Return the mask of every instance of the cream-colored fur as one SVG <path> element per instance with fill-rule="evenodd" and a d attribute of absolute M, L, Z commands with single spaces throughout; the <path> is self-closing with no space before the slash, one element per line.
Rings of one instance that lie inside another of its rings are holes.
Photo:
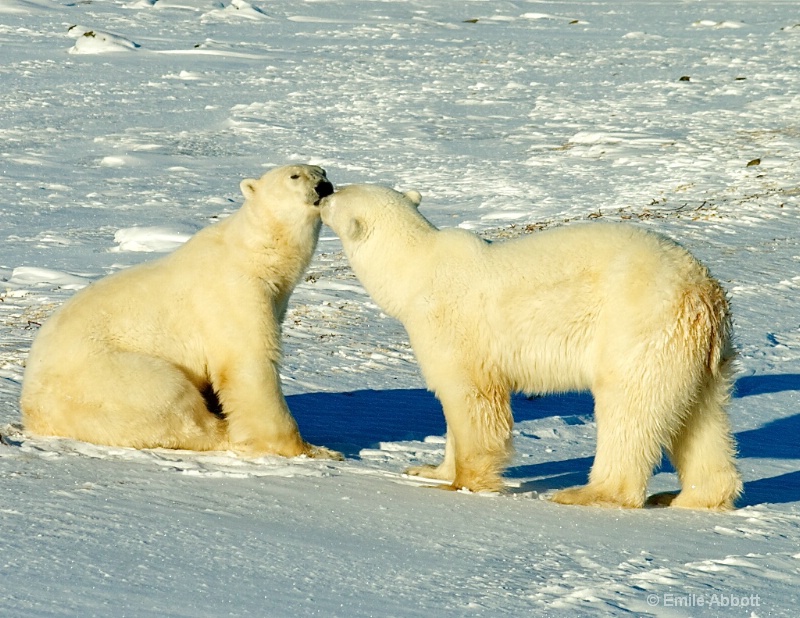
<path fill-rule="evenodd" d="M 75 295 L 44 324 L 35 340 L 27 362 L 21 398 L 24 425 L 33 433 L 69 437 L 99 444 L 146 448 L 160 447 L 199 450 L 232 450 L 248 455 L 276 454 L 286 456 L 341 457 L 338 453 L 304 442 L 282 394 L 278 369 L 281 352 L 280 326 L 290 294 L 312 258 L 320 230 L 319 200 L 334 190 L 320 167 L 293 165 L 274 169 L 260 178 L 241 181 L 245 201 L 238 213 L 200 231 L 174 253 L 106 277 Z"/>
<path fill-rule="evenodd" d="M 642 507 L 648 480 L 665 449 L 677 469 L 683 490 L 675 497 L 658 496 L 658 503 L 709 509 L 730 509 L 742 486 L 734 464 L 735 448 L 725 410 L 732 384 L 730 319 L 725 293 L 702 265 L 673 241 L 633 226 L 595 223 L 558 228 L 511 241 L 490 244 L 462 229 L 437 230 L 418 211 L 419 193 L 401 194 L 383 187 L 354 184 L 322 201 L 322 218 L 341 238 L 347 257 L 358 278 L 383 310 L 403 322 L 428 386 L 441 401 L 448 426 L 444 463 L 435 468 L 414 468 L 409 473 L 453 482 L 451 487 L 493 491 L 502 487 L 500 475 L 511 454 L 512 417 L 510 392 L 545 393 L 587 389 L 593 392 L 598 433 L 596 455 L 587 486 L 557 492 L 553 500 L 562 503 Z"/>

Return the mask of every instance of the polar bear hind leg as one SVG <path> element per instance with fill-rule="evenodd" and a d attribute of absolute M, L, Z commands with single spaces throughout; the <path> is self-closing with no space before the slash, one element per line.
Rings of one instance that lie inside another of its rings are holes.
<path fill-rule="evenodd" d="M 159 358 L 130 352 L 107 352 L 92 358 L 92 371 L 84 371 L 68 380 L 60 381 L 62 392 L 48 395 L 46 385 L 22 403 L 26 427 L 35 433 L 73 438 L 94 443 L 139 448 L 165 448 L 195 450 L 227 450 L 228 442 L 225 421 L 209 411 L 203 395 L 179 368 Z"/>
<path fill-rule="evenodd" d="M 648 505 L 670 506 L 699 509 L 720 510 L 732 509 L 735 501 L 742 491 L 742 482 L 735 465 L 735 446 L 725 406 L 730 396 L 732 381 L 729 368 L 725 368 L 720 376 L 709 378 L 689 412 L 684 424 L 667 447 L 667 453 L 678 474 L 682 490 L 677 494 L 664 493 L 651 496 L 648 500 Z"/>
<path fill-rule="evenodd" d="M 671 326 L 658 328 L 658 323 L 639 322 L 639 328 L 625 330 L 617 326 L 607 332 L 616 334 L 616 346 L 608 343 L 598 365 L 601 369 L 593 389 L 597 430 L 597 453 L 587 486 L 555 493 L 553 500 L 561 503 L 643 507 L 647 482 L 665 449 L 678 472 L 682 490 L 677 496 L 661 495 L 654 497 L 647 503 L 706 509 L 730 509 L 741 490 L 741 482 L 734 463 L 735 448 L 725 408 L 731 392 L 733 350 L 730 343 L 730 328 L 724 291 L 708 279 L 692 287 L 670 314 L 674 317 L 660 322 Z"/>
<path fill-rule="evenodd" d="M 642 507 L 645 500 L 647 483 L 661 455 L 663 446 L 667 438 L 663 419 L 665 414 L 655 412 L 659 409 L 658 402 L 643 400 L 625 393 L 623 388 L 611 387 L 595 390 L 595 415 L 597 426 L 597 441 L 596 454 L 587 485 L 563 490 L 553 495 L 553 501 L 563 504 L 634 508 Z"/>
<path fill-rule="evenodd" d="M 648 480 L 675 432 L 683 425 L 704 376 L 705 366 L 694 348 L 675 346 L 667 340 L 660 342 L 657 329 L 648 334 L 641 331 L 616 329 L 613 345 L 598 357 L 598 372 L 591 390 L 595 400 L 595 418 L 597 426 L 597 447 L 588 485 L 559 492 L 552 497 L 557 503 L 638 508 L 644 505 Z"/>

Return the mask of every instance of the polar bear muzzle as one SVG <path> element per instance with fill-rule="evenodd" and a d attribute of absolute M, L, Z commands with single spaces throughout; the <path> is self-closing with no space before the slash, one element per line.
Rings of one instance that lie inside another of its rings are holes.
<path fill-rule="evenodd" d="M 322 199 L 334 193 L 334 187 L 332 183 L 326 179 L 324 179 L 315 187 L 315 191 L 319 198 L 314 202 L 314 205 L 319 206 Z"/>

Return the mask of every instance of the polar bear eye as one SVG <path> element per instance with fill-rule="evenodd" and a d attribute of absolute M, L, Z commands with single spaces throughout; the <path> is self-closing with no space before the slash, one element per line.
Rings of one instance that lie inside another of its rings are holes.
<path fill-rule="evenodd" d="M 300 175 L 298 174 L 294 174 L 289 177 L 292 179 L 299 179 L 300 177 Z"/>

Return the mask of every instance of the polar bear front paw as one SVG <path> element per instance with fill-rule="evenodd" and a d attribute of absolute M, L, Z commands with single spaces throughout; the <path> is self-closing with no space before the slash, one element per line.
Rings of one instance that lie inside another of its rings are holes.
<path fill-rule="evenodd" d="M 442 466 L 424 465 L 408 468 L 404 473 L 409 476 L 414 476 L 431 479 L 452 482 L 454 475 L 445 470 L 442 470 Z"/>
<path fill-rule="evenodd" d="M 566 489 L 556 492 L 551 498 L 552 501 L 560 504 L 571 505 L 594 506 L 616 508 L 641 508 L 643 505 L 643 498 L 638 498 L 631 496 L 625 496 L 623 492 L 609 491 L 602 487 L 594 486 L 588 483 L 588 485 Z"/>
<path fill-rule="evenodd" d="M 317 459 L 327 459 L 339 461 L 343 461 L 345 458 L 343 454 L 337 451 L 320 446 L 317 446 L 306 443 L 306 447 L 303 453 L 306 457 Z"/>

